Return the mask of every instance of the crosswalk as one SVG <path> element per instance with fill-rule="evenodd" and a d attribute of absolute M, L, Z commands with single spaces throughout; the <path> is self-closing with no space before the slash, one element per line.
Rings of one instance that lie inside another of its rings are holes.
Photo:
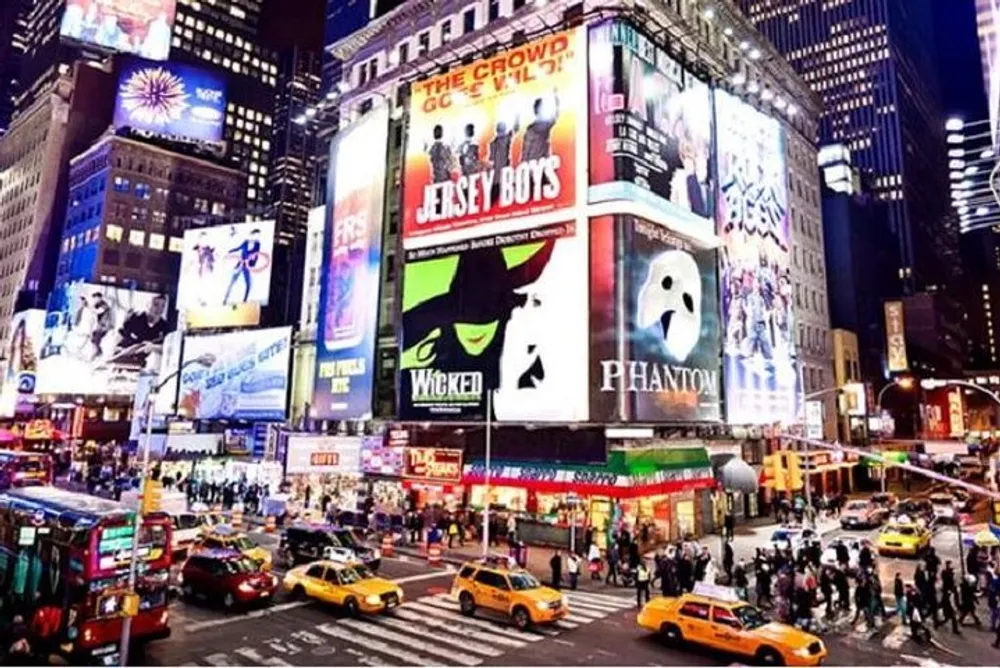
<path fill-rule="evenodd" d="M 569 614 L 551 625 L 537 625 L 523 632 L 501 619 L 483 615 L 462 616 L 458 603 L 447 594 L 428 595 L 405 603 L 389 614 L 359 618 L 334 618 L 306 629 L 299 629 L 285 638 L 272 638 L 223 652 L 214 652 L 186 665 L 223 667 L 248 665 L 268 666 L 317 665 L 319 655 L 341 652 L 348 656 L 351 663 L 369 666 L 423 665 L 476 666 L 499 658 L 508 652 L 529 648 L 534 644 L 617 614 L 635 609 L 633 599 L 607 594 L 565 591 Z"/>

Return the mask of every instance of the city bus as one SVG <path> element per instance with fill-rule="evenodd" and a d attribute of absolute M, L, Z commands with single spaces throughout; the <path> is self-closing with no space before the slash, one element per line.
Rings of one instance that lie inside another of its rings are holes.
<path fill-rule="evenodd" d="M 50 485 L 53 480 L 53 464 L 50 455 L 40 453 L 8 450 L 0 450 L 0 490 L 33 485 Z"/>
<path fill-rule="evenodd" d="M 168 597 L 171 562 L 171 520 L 166 514 L 155 513 L 144 516 L 139 537 L 136 595 L 131 595 L 127 587 L 134 532 L 134 511 L 110 500 L 48 486 L 30 486 L 0 491 L 0 594 L 6 604 L 3 611 L 17 610 L 42 638 L 40 650 L 66 655 L 72 665 L 118 665 L 123 616 L 132 615 L 132 641 L 138 646 L 170 635 Z"/>

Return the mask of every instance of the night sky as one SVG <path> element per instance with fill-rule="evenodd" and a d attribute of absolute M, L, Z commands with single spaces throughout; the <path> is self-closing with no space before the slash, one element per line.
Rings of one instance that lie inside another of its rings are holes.
<path fill-rule="evenodd" d="M 958 116 L 969 122 L 985 119 L 987 115 L 987 104 L 983 81 L 976 27 L 975 0 L 934 0 L 934 19 L 937 30 L 936 44 L 938 71 L 945 117 Z"/>

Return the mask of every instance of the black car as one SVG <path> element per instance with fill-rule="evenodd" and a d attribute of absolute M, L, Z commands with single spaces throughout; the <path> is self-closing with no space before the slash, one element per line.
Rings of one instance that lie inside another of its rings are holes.
<path fill-rule="evenodd" d="M 325 524 L 294 524 L 285 529 L 281 536 L 279 551 L 288 566 L 324 559 L 346 563 L 354 561 L 360 562 L 372 570 L 377 570 L 381 563 L 381 554 L 379 550 L 364 545 L 358 541 L 350 530 L 342 527 Z"/>

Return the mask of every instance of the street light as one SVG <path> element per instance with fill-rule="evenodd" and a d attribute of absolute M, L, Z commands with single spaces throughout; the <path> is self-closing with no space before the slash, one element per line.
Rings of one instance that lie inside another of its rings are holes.
<path fill-rule="evenodd" d="M 143 447 L 143 458 L 140 479 L 140 488 L 139 507 L 135 514 L 129 567 L 128 590 L 131 594 L 135 593 L 137 574 L 137 555 L 142 524 L 142 505 L 147 493 L 149 460 L 152 431 L 153 404 L 158 393 L 167 382 L 180 375 L 185 368 L 196 365 L 208 368 L 215 364 L 216 358 L 212 353 L 206 353 L 183 364 L 152 387 L 146 398 L 146 429 Z M 131 615 L 124 617 L 121 634 L 120 649 L 120 666 L 127 667 L 132 621 Z"/>
<path fill-rule="evenodd" d="M 898 387 L 902 390 L 909 391 L 915 386 L 914 378 L 907 376 L 897 378 L 894 378 L 879 391 L 876 402 L 876 408 L 881 414 L 882 406 L 882 400 L 886 392 L 891 388 Z M 887 468 L 883 465 L 881 468 L 881 491 L 886 493 L 887 479 Z"/>

